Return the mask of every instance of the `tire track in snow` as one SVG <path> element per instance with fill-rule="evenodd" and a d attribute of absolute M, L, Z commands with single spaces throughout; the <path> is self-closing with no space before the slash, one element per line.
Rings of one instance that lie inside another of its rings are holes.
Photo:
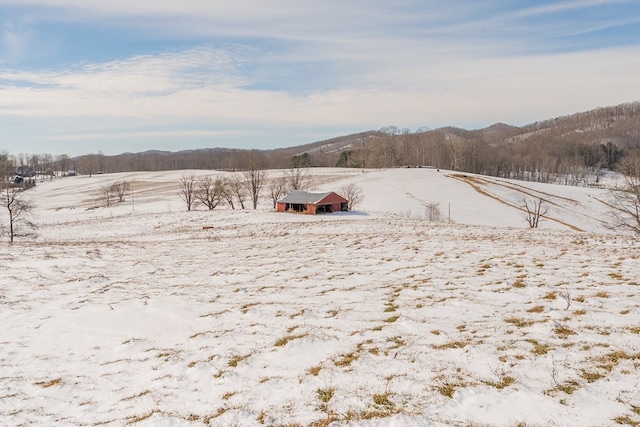
<path fill-rule="evenodd" d="M 477 177 L 471 177 L 467 175 L 455 174 L 450 176 L 471 186 L 474 190 L 480 194 L 495 200 L 505 205 L 518 210 L 519 211 L 526 213 L 526 210 L 519 206 L 509 202 L 482 189 L 480 184 L 491 184 L 491 183 Z M 575 231 L 585 232 L 586 231 L 574 225 L 550 216 L 545 215 L 544 218 L 565 226 Z M 513 189 L 521 193 L 533 196 L 533 195 L 524 191 Z M 559 206 L 558 204 L 551 201 L 547 201 L 554 206 Z"/>

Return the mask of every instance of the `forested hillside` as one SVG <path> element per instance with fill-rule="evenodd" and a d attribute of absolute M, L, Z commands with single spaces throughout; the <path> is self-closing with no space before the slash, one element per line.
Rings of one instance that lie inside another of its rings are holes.
<path fill-rule="evenodd" d="M 8 176 L 17 165 L 27 165 L 38 172 L 61 173 L 71 170 L 84 174 L 187 169 L 209 169 L 234 170 L 326 166 L 377 168 L 429 166 L 501 177 L 579 185 L 593 184 L 602 168 L 612 169 L 619 160 L 630 152 L 640 149 L 640 101 L 546 120 L 519 127 L 499 123 L 480 130 L 467 130 L 451 127 L 413 131 L 392 126 L 375 131 L 369 131 L 299 146 L 270 150 L 248 150 L 217 148 L 171 152 L 153 151 L 106 156 L 99 153 L 92 153 L 75 158 L 49 154 L 12 156 L 0 153 L 1 173 Z"/>
<path fill-rule="evenodd" d="M 534 123 L 523 127 L 496 124 L 484 129 L 472 131 L 451 127 L 419 132 L 411 132 L 392 127 L 384 129 L 376 135 L 364 139 L 350 150 L 343 152 L 339 161 L 340 165 L 356 167 L 387 167 L 428 165 L 436 167 L 502 177 L 535 180 L 549 182 L 561 178 L 576 181 L 567 183 L 577 184 L 604 167 L 611 169 L 625 154 L 640 148 L 640 103 L 636 102 L 608 108 L 601 108 L 591 111 Z"/>

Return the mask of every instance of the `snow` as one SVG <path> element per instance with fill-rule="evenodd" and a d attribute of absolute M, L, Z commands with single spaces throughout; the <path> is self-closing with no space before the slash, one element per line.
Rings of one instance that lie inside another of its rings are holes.
<path fill-rule="evenodd" d="M 186 211 L 176 189 L 183 173 L 219 176 L 222 172 L 200 171 L 147 172 L 65 178 L 40 183 L 27 193 L 34 202 L 38 238 L 0 246 L 0 425 L 287 426 L 605 425 L 640 422 L 640 280 L 637 238 L 611 232 L 608 190 L 518 182 L 432 169 L 353 170 L 313 169 L 314 191 L 337 191 L 349 182 L 362 186 L 365 198 L 355 212 L 315 216 L 271 212 L 266 198 L 257 211 L 227 209 Z M 550 213 L 537 230 L 529 229 L 520 208 L 523 195 L 547 199 Z M 111 207 L 104 207 L 99 192 L 105 184 L 121 180 L 133 182 L 133 196 Z M 445 222 L 426 221 L 424 205 L 438 202 Z"/>

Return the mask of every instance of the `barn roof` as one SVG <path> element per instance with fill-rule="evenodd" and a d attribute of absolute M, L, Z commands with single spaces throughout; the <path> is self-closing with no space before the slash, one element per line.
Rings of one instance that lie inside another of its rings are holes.
<path fill-rule="evenodd" d="M 315 204 L 321 201 L 333 192 L 319 193 L 311 193 L 303 191 L 293 191 L 285 197 L 279 201 L 280 203 L 303 204 Z"/>

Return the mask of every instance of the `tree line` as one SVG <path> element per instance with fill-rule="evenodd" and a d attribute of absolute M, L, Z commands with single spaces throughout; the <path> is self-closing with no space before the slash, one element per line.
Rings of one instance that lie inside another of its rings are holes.
<path fill-rule="evenodd" d="M 195 169 L 233 171 L 244 171 L 252 169 L 286 169 L 292 167 L 331 167 L 380 168 L 430 166 L 438 168 L 507 178 L 574 185 L 597 185 L 602 169 L 614 169 L 622 159 L 640 148 L 640 101 L 556 118 L 520 127 L 498 124 L 477 130 L 467 130 L 451 127 L 436 129 L 420 129 L 413 131 L 393 126 L 299 146 L 269 150 L 249 150 L 218 148 L 174 152 L 152 151 L 107 156 L 99 152 L 71 158 L 67 155 L 37 154 L 12 156 L 0 150 L 0 180 L 4 182 L 13 176 L 13 170 L 19 166 L 29 166 L 38 176 L 51 177 L 77 173 L 87 175 L 102 173 Z"/>
<path fill-rule="evenodd" d="M 178 182 L 178 194 L 185 204 L 187 212 L 192 210 L 196 204 L 201 204 L 209 210 L 213 210 L 220 205 L 224 204 L 233 209 L 245 209 L 249 207 L 257 209 L 262 192 L 266 188 L 273 208 L 275 208 L 277 201 L 287 194 L 292 191 L 308 189 L 310 183 L 309 168 L 293 167 L 284 171 L 282 175 L 268 177 L 265 170 L 253 167 L 239 174 L 230 174 L 214 178 L 210 176 L 196 177 L 194 173 L 183 175 Z"/>

